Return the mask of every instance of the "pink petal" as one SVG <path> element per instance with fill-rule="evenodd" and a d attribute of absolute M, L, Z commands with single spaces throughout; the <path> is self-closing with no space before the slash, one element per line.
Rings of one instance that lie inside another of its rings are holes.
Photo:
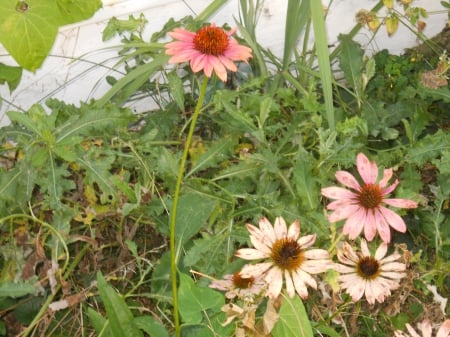
<path fill-rule="evenodd" d="M 403 233 L 406 232 L 406 225 L 402 218 L 397 214 L 391 210 L 382 206 L 381 205 L 380 210 L 380 211 L 383 216 L 386 220 L 389 225 L 396 230 Z"/>
<path fill-rule="evenodd" d="M 380 188 L 384 188 L 387 184 L 390 179 L 391 179 L 393 174 L 393 170 L 391 169 L 385 169 L 383 173 L 383 177 L 382 178 L 378 184 Z"/>
<path fill-rule="evenodd" d="M 364 209 L 360 208 L 358 211 L 348 218 L 344 225 L 343 230 L 343 234 L 345 235 L 349 235 L 350 240 L 354 240 L 361 232 L 365 224 L 366 212 Z"/>
<path fill-rule="evenodd" d="M 377 227 L 374 215 L 372 211 L 368 210 L 366 214 L 366 219 L 364 229 L 364 233 L 365 237 L 368 241 L 372 241 L 373 240 L 375 236 L 377 231 Z"/>
<path fill-rule="evenodd" d="M 382 271 L 387 272 L 391 272 L 389 271 L 396 272 L 401 272 L 406 270 L 406 266 L 404 263 L 398 262 L 391 262 L 382 265 Z"/>
<path fill-rule="evenodd" d="M 332 186 L 332 187 L 321 188 L 321 194 L 330 199 L 354 199 L 356 196 L 356 194 L 344 188 L 340 187 Z"/>
<path fill-rule="evenodd" d="M 357 159 L 356 161 L 357 165 L 357 169 L 361 177 L 366 184 L 375 184 L 378 174 L 378 168 L 375 162 L 370 162 L 368 158 L 362 153 L 357 154 Z"/>
<path fill-rule="evenodd" d="M 437 333 L 436 337 L 448 337 L 450 334 L 450 319 L 446 319 L 448 320 L 445 320 L 439 329 Z"/>
<path fill-rule="evenodd" d="M 337 171 L 335 175 L 336 179 L 342 184 L 347 187 L 351 188 L 355 190 L 359 190 L 360 189 L 360 185 L 354 176 L 349 173 L 350 172 L 342 171 Z"/>
<path fill-rule="evenodd" d="M 395 199 L 383 199 L 383 202 L 389 205 L 399 208 L 417 208 L 418 204 L 415 202 L 411 200 L 407 199 L 401 199 L 397 198 Z"/>
<path fill-rule="evenodd" d="M 356 204 L 354 205 L 342 204 L 340 208 L 337 209 L 327 217 L 330 222 L 336 222 L 341 220 L 348 219 L 348 218 L 356 213 L 361 212 L 365 212 L 365 211 L 361 206 Z"/>
<path fill-rule="evenodd" d="M 391 238 L 391 233 L 390 228 L 388 224 L 383 216 L 379 210 L 380 209 L 376 209 L 375 212 L 375 218 L 378 232 L 381 238 L 385 243 L 389 243 Z"/>

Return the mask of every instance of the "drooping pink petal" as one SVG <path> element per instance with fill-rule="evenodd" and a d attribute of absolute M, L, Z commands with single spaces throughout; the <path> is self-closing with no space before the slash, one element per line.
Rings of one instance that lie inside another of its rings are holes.
<path fill-rule="evenodd" d="M 365 224 L 366 215 L 366 211 L 364 209 L 360 208 L 359 210 L 349 217 L 345 223 L 343 228 L 343 232 L 345 235 L 349 235 L 349 239 L 353 240 L 361 233 Z"/>
<path fill-rule="evenodd" d="M 377 232 L 377 223 L 375 219 L 374 213 L 370 210 L 369 209 L 366 213 L 366 217 L 364 229 L 364 233 L 366 240 L 371 241 L 374 239 Z"/>
<path fill-rule="evenodd" d="M 381 239 L 384 241 L 382 242 L 389 243 L 390 241 L 391 235 L 391 231 L 389 226 L 384 217 L 381 213 L 379 209 L 375 209 L 375 217 L 377 229 Z"/>
<path fill-rule="evenodd" d="M 406 231 L 406 225 L 403 219 L 397 214 L 391 210 L 385 207 L 381 206 L 380 209 L 381 214 L 383 215 L 389 225 L 397 231 L 400 232 L 405 233 Z"/>
<path fill-rule="evenodd" d="M 360 211 L 363 215 L 365 211 L 365 210 L 360 207 L 362 206 L 358 205 L 354 204 L 354 205 L 345 204 L 338 208 L 332 213 L 328 216 L 328 220 L 331 222 L 336 222 L 345 219 L 347 219 Z"/>

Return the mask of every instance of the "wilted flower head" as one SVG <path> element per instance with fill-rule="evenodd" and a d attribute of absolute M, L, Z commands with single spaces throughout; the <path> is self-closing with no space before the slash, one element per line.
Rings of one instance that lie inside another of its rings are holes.
<path fill-rule="evenodd" d="M 410 324 L 405 324 L 408 331 L 408 334 L 402 331 L 398 330 L 394 332 L 394 337 L 432 337 L 432 328 L 431 324 L 429 320 L 424 320 L 423 322 L 418 324 L 421 334 L 417 333 Z M 446 319 L 442 324 L 438 330 L 435 336 L 438 337 L 450 337 L 450 319 Z"/>
<path fill-rule="evenodd" d="M 265 285 L 264 281 L 261 278 L 249 277 L 248 278 L 242 277 L 239 272 L 232 274 L 227 274 L 223 276 L 223 279 L 219 280 L 215 280 L 210 283 L 209 287 L 223 291 L 226 291 L 225 296 L 230 299 L 237 297 L 244 299 L 250 299 L 255 296 L 261 293 Z"/>
<path fill-rule="evenodd" d="M 227 32 L 223 29 L 212 24 L 211 25 L 202 27 L 196 32 L 192 32 L 178 28 L 168 34 L 177 41 L 175 41 L 166 44 L 166 54 L 173 56 L 168 60 L 171 64 L 176 63 L 189 62 L 192 70 L 196 72 L 203 70 L 207 77 L 211 77 L 213 70 L 224 83 L 227 79 L 227 70 L 236 72 L 237 68 L 233 61 L 242 61 L 247 62 L 251 55 L 251 49 L 245 46 L 239 45 L 237 41 L 230 36 L 237 30 L 235 29 Z"/>
<path fill-rule="evenodd" d="M 281 217 L 277 217 L 273 226 L 266 218 L 262 218 L 259 222 L 259 228 L 250 224 L 246 224 L 250 234 L 250 240 L 255 248 L 244 248 L 237 251 L 236 256 L 248 260 L 266 259 L 267 261 L 252 265 L 248 265 L 243 268 L 240 274 L 244 278 L 261 276 L 267 284 L 267 290 L 266 295 L 273 299 L 279 296 L 282 289 L 283 283 L 283 274 L 286 284 L 286 290 L 289 296 L 293 297 L 296 292 L 304 299 L 308 296 L 307 286 L 317 289 L 317 284 L 314 278 L 309 274 L 315 274 L 323 272 L 332 267 L 327 250 L 318 249 L 306 249 L 312 246 L 316 239 L 316 235 L 309 235 L 300 237 L 300 225 L 298 221 L 293 222 L 288 230 L 285 220 Z"/>
<path fill-rule="evenodd" d="M 391 290 L 398 289 L 400 279 L 405 276 L 406 264 L 395 261 L 401 258 L 400 254 L 396 252 L 386 257 L 388 247 L 386 243 L 382 243 L 377 249 L 374 256 L 371 255 L 366 241 L 362 238 L 361 245 L 361 251 L 357 254 L 348 242 L 343 242 L 343 248 L 337 250 L 337 257 L 342 264 L 336 264 L 335 269 L 342 274 L 337 277 L 341 285 L 352 298 L 353 301 L 358 301 L 364 294 L 369 304 L 374 304 L 376 300 L 381 303 L 386 297 L 391 295 Z"/>
<path fill-rule="evenodd" d="M 336 200 L 327 205 L 327 209 L 335 211 L 328 216 L 329 222 L 336 222 L 347 218 L 343 228 L 343 234 L 348 234 L 350 239 L 353 240 L 360 234 L 363 228 L 365 237 L 368 241 L 373 241 L 377 231 L 384 242 L 390 243 L 391 235 L 389 226 L 400 232 L 406 232 L 406 224 L 400 216 L 388 208 L 383 205 L 384 204 L 400 208 L 417 208 L 417 203 L 411 200 L 405 199 L 386 198 L 392 192 L 393 192 L 400 182 L 396 179 L 392 185 L 388 185 L 388 181 L 392 178 L 393 172 L 392 168 L 384 170 L 381 180 L 377 180 L 378 176 L 378 167 L 375 162 L 371 162 L 362 152 L 357 155 L 357 169 L 362 179 L 361 185 L 354 176 L 348 172 L 344 171 L 337 171 L 335 175 L 336 179 L 342 184 L 350 189 L 339 187 L 331 187 L 323 188 L 321 192 L 325 197 Z"/>

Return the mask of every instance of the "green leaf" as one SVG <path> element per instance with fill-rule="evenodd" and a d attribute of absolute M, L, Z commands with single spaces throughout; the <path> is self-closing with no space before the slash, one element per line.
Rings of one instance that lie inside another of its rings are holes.
<path fill-rule="evenodd" d="M 339 39 L 341 47 L 341 52 L 338 57 L 339 61 L 340 67 L 344 73 L 345 78 L 354 89 L 355 89 L 357 97 L 360 98 L 362 94 L 362 71 L 364 67 L 363 59 L 364 51 L 359 44 L 355 42 L 347 35 L 343 35 L 339 35 Z"/>
<path fill-rule="evenodd" d="M 184 111 L 185 107 L 184 98 L 184 91 L 183 84 L 180 77 L 179 76 L 176 72 L 176 70 L 173 71 L 169 73 L 168 74 L 168 81 L 170 92 L 177 105 L 180 110 L 180 111 Z"/>
<path fill-rule="evenodd" d="M 10 93 L 11 92 L 15 90 L 20 82 L 22 74 L 22 68 L 20 67 L 15 67 L 6 65 L 2 63 L 0 63 L 0 84 L 4 84 L 6 82 L 8 85 Z"/>
<path fill-rule="evenodd" d="M 285 296 L 279 312 L 279 320 L 276 324 L 272 332 L 272 337 L 313 337 L 313 331 L 303 303 L 299 296 L 296 296 L 292 299 Z"/>
<path fill-rule="evenodd" d="M 135 325 L 146 333 L 151 336 L 160 337 L 169 337 L 169 335 L 164 325 L 151 316 L 139 316 L 141 317 L 136 317 L 134 320 Z"/>
<path fill-rule="evenodd" d="M 94 310 L 90 307 L 87 308 L 87 314 L 88 312 L 89 319 L 97 334 L 98 335 L 100 335 L 103 330 L 103 335 L 106 336 L 113 336 L 110 325 L 109 325 L 107 320 L 99 313 Z"/>
<path fill-rule="evenodd" d="M 216 203 L 215 201 L 202 195 L 195 193 L 190 193 L 181 196 L 179 200 L 175 232 L 176 241 L 181 245 L 185 243 L 195 235 L 196 235 L 202 226 L 204 226 L 213 210 Z"/>
<path fill-rule="evenodd" d="M 61 25 L 65 25 L 85 20 L 93 16 L 96 11 L 102 7 L 102 1 L 98 0 L 55 0 L 60 13 L 61 20 L 59 24 Z"/>
<path fill-rule="evenodd" d="M 320 193 L 318 185 L 317 180 L 313 175 L 312 166 L 310 162 L 311 158 L 306 155 L 302 158 L 296 161 L 294 168 L 294 180 L 297 193 L 301 200 L 303 205 L 309 209 L 313 210 L 317 207 L 320 201 Z"/>
<path fill-rule="evenodd" d="M 97 282 L 100 296 L 103 302 L 111 328 L 113 337 L 143 337 L 142 333 L 133 323 L 134 319 L 133 315 L 123 298 L 107 283 L 102 274 L 98 271 L 97 276 Z"/>
<path fill-rule="evenodd" d="M 198 324 L 202 322 L 202 313 L 208 309 L 219 312 L 221 308 L 225 303 L 224 296 L 210 288 L 200 286 L 195 284 L 191 277 L 180 272 L 180 286 L 178 291 L 179 301 L 179 307 L 181 316 L 184 322 L 191 324 Z"/>
<path fill-rule="evenodd" d="M 60 13 L 56 6 L 54 1 L 48 0 L 35 1 L 28 5 L 17 8 L 19 2 L 16 0 L 2 0 L 0 3 L 0 41 L 13 58 L 24 68 L 31 71 L 34 71 L 39 68 L 50 51 L 56 37 L 58 29 L 58 22 L 61 20 Z"/>
<path fill-rule="evenodd" d="M 3 297 L 9 297 L 16 298 L 31 294 L 36 294 L 37 290 L 35 286 L 29 283 L 20 282 L 18 283 L 8 282 L 4 282 L 0 284 L 0 298 Z"/>

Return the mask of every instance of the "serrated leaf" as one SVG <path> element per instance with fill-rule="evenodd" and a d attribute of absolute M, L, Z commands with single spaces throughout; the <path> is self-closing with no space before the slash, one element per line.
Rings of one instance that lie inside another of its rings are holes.
<path fill-rule="evenodd" d="M 279 313 L 279 320 L 276 324 L 272 332 L 272 337 L 313 337 L 313 333 L 311 325 L 302 301 L 297 295 L 293 298 L 284 297 Z"/>
<path fill-rule="evenodd" d="M 183 85 L 181 79 L 177 73 L 176 74 L 176 69 L 168 74 L 168 80 L 170 92 L 176 103 L 180 111 L 184 111 L 185 108 L 184 103 L 184 90 Z"/>
<path fill-rule="evenodd" d="M 179 274 L 180 280 L 180 284 L 178 292 L 180 313 L 184 322 L 191 324 L 198 324 L 202 322 L 202 314 L 205 310 L 210 309 L 219 312 L 221 308 L 225 303 L 224 296 L 210 288 L 205 287 L 201 287 L 195 284 L 191 277 L 185 274 L 181 273 Z"/>
<path fill-rule="evenodd" d="M 320 200 L 320 193 L 318 185 L 315 177 L 313 176 L 312 167 L 307 157 L 305 158 L 301 158 L 295 163 L 294 170 L 294 180 L 297 193 L 301 200 L 303 205 L 311 210 L 316 208 Z"/>
<path fill-rule="evenodd" d="M 341 69 L 344 73 L 345 78 L 349 83 L 355 90 L 359 98 L 362 93 L 362 71 L 364 67 L 363 59 L 364 51 L 359 44 L 353 41 L 350 36 L 341 34 L 339 37 L 341 51 L 338 58 Z"/>
<path fill-rule="evenodd" d="M 134 317 L 123 298 L 107 283 L 102 274 L 98 271 L 97 276 L 97 282 L 99 293 L 105 307 L 110 326 L 111 326 L 112 337 L 143 337 L 142 332 L 133 324 Z"/>
<path fill-rule="evenodd" d="M 29 283 L 20 282 L 18 283 L 8 282 L 4 282 L 0 284 L 0 298 L 3 297 L 9 297 L 16 298 L 31 294 L 35 294 L 37 291 L 36 287 Z"/>
<path fill-rule="evenodd" d="M 196 193 L 190 193 L 181 196 L 179 200 L 175 232 L 175 237 L 178 244 L 182 245 L 194 236 L 207 221 L 215 206 L 216 202 L 212 199 Z"/>

